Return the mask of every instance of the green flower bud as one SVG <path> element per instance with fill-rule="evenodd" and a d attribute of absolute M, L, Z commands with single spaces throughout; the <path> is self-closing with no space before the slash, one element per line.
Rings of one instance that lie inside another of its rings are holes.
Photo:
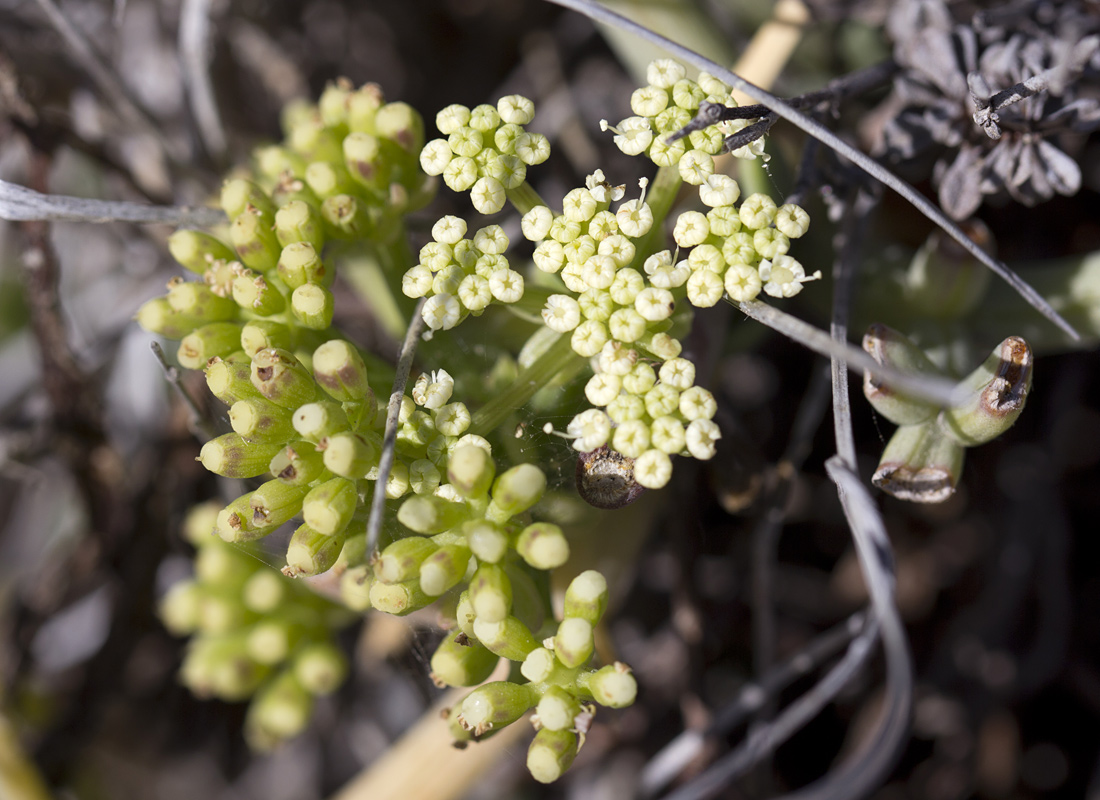
<path fill-rule="evenodd" d="M 349 129 L 353 131 L 371 133 L 375 133 L 375 117 L 384 100 L 381 88 L 376 83 L 367 83 L 349 95 L 347 102 L 347 121 Z"/>
<path fill-rule="evenodd" d="M 226 547 L 223 543 L 211 537 L 199 549 L 194 559 L 195 579 L 205 586 L 235 587 L 243 584 L 256 568 L 248 561 L 252 561 L 231 548 Z"/>
<path fill-rule="evenodd" d="M 279 145 L 268 145 L 253 149 L 253 158 L 259 175 L 271 181 L 277 181 L 285 174 L 300 174 L 304 166 L 304 160 L 298 155 Z"/>
<path fill-rule="evenodd" d="M 470 510 L 463 504 L 449 501 L 437 496 L 414 495 L 405 500 L 399 509 L 397 515 L 399 521 L 412 531 L 428 535 L 440 533 L 460 525 L 470 517 Z"/>
<path fill-rule="evenodd" d="M 513 616 L 506 616 L 501 622 L 487 622 L 478 618 L 474 619 L 473 629 L 476 639 L 497 655 L 510 661 L 524 661 L 531 652 L 539 646 L 530 628 Z"/>
<path fill-rule="evenodd" d="M 476 685 L 487 679 L 499 662 L 499 657 L 480 644 L 460 633 L 456 636 L 451 634 L 442 641 L 431 658 L 431 678 L 436 684 L 455 687 Z"/>
<path fill-rule="evenodd" d="M 269 750 L 279 743 L 301 733 L 307 725 L 313 709 L 313 700 L 310 694 L 300 685 L 292 671 L 288 670 L 282 672 L 262 688 L 248 708 L 245 724 L 245 736 L 250 746 L 258 750 Z"/>
<path fill-rule="evenodd" d="M 370 602 L 373 608 L 395 616 L 403 616 L 428 605 L 433 602 L 436 598 L 428 596 L 421 591 L 418 581 L 414 579 L 400 583 L 386 584 L 376 580 L 370 586 Z"/>
<path fill-rule="evenodd" d="M 255 397 L 236 401 L 229 409 L 229 417 L 232 429 L 247 441 L 285 442 L 295 437 L 291 421 L 291 415 L 289 411 L 261 397 Z"/>
<path fill-rule="evenodd" d="M 961 405 L 943 410 L 941 417 L 943 427 L 949 436 L 963 446 L 973 446 L 987 442 L 1000 435 L 1013 425 L 1024 408 L 1032 383 L 1033 359 L 1031 348 L 1022 338 L 1013 336 L 1006 339 L 997 346 L 983 364 L 963 380 L 958 386 L 971 392 Z"/>
<path fill-rule="evenodd" d="M 272 197 L 275 204 L 278 208 L 282 208 L 291 203 L 301 202 L 316 209 L 320 207 L 321 201 L 305 181 L 298 177 L 299 172 L 295 174 L 287 173 L 283 174 L 272 191 Z"/>
<path fill-rule="evenodd" d="M 359 565 L 346 570 L 340 577 L 339 589 L 341 598 L 347 607 L 354 611 L 364 612 L 370 609 L 371 605 L 370 598 L 370 591 L 372 583 L 370 569 L 367 565 Z"/>
<path fill-rule="evenodd" d="M 542 683 L 548 681 L 559 666 L 553 652 L 545 647 L 536 647 L 527 654 L 521 665 L 520 673 L 532 683 Z"/>
<path fill-rule="evenodd" d="M 258 476 L 267 471 L 271 459 L 282 446 L 282 442 L 247 442 L 238 433 L 232 432 L 224 434 L 209 441 L 201 448 L 198 459 L 207 470 L 224 477 L 237 478 L 249 478 Z"/>
<path fill-rule="evenodd" d="M 527 510 L 537 502 L 545 492 L 546 482 L 545 474 L 536 466 L 529 464 L 520 464 L 508 470 L 495 479 L 492 489 L 492 500 L 486 514 L 486 519 L 503 523 L 513 516 Z"/>
<path fill-rule="evenodd" d="M 333 82 L 329 82 L 321 94 L 317 105 L 320 116 L 325 126 L 339 130 L 342 126 L 346 128 L 348 111 L 348 103 L 353 91 L 353 85 L 345 78 L 340 78 Z"/>
<path fill-rule="evenodd" d="M 378 137 L 367 133 L 352 133 L 343 140 L 344 165 L 353 179 L 372 192 L 380 196 L 384 194 L 390 182 L 390 164 L 385 154 L 385 149 Z"/>
<path fill-rule="evenodd" d="M 305 577 L 317 575 L 327 571 L 336 563 L 345 541 L 345 534 L 341 532 L 330 535 L 320 533 L 306 523 L 297 528 L 288 545 L 286 556 L 287 564 L 282 573 L 288 577 Z"/>
<path fill-rule="evenodd" d="M 390 102 L 378 109 L 375 118 L 375 130 L 378 135 L 395 142 L 407 153 L 417 157 L 425 141 L 423 118 L 413 107 L 403 102 Z"/>
<path fill-rule="evenodd" d="M 295 242 L 287 245 L 282 251 L 277 267 L 278 275 L 289 288 L 293 290 L 308 283 L 330 286 L 334 277 L 334 271 L 325 266 L 315 247 L 307 242 Z"/>
<path fill-rule="evenodd" d="M 256 570 L 246 582 L 242 588 L 241 599 L 246 608 L 260 614 L 269 614 L 289 599 L 289 588 L 284 578 L 274 571 L 266 568 Z"/>
<path fill-rule="evenodd" d="M 325 467 L 335 474 L 347 478 L 357 479 L 365 477 L 370 470 L 378 465 L 379 448 L 375 443 L 360 434 L 348 432 L 340 432 L 327 437 L 318 445 L 323 453 Z"/>
<path fill-rule="evenodd" d="M 548 784 L 556 781 L 570 768 L 578 749 L 578 736 L 570 730 L 551 730 L 545 728 L 537 732 L 529 747 L 526 764 L 529 772 L 540 783 Z"/>
<path fill-rule="evenodd" d="M 342 164 L 337 164 L 326 162 L 312 162 L 306 169 L 304 175 L 306 182 L 321 201 L 338 194 L 352 194 L 358 191 L 358 187 Z"/>
<path fill-rule="evenodd" d="M 243 635 L 204 637 L 193 639 L 185 657 L 180 672 L 181 681 L 199 698 L 215 696 L 228 701 L 242 700 L 250 697 L 270 672 L 269 668 L 256 662 L 247 656 Z"/>
<path fill-rule="evenodd" d="M 221 509 L 220 503 L 210 501 L 194 505 L 185 516 L 181 530 L 183 538 L 197 548 L 201 548 L 212 540 L 218 514 Z"/>
<path fill-rule="evenodd" d="M 518 719 L 535 705 L 539 699 L 539 693 L 529 685 L 521 685 L 504 681 L 498 681 L 481 686 L 471 692 L 461 703 L 460 721 L 464 728 L 473 732 L 475 737 L 481 736 L 492 730 L 505 727 Z"/>
<path fill-rule="evenodd" d="M 375 572 L 376 579 L 385 583 L 396 583 L 418 578 L 422 562 L 439 549 L 439 545 L 428 538 L 420 536 L 410 536 L 393 542 L 382 551 Z"/>
<path fill-rule="evenodd" d="M 527 563 L 536 569 L 549 570 L 563 565 L 569 558 L 569 545 L 560 527 L 551 523 L 539 522 L 528 526 L 521 532 L 516 542 L 516 550 Z"/>
<path fill-rule="evenodd" d="M 281 312 L 285 309 L 286 303 L 284 296 L 277 288 L 263 277 L 250 270 L 244 269 L 232 282 L 232 295 L 234 300 L 242 309 L 261 316 L 270 316 Z"/>
<path fill-rule="evenodd" d="M 455 612 L 456 620 L 460 631 L 472 639 L 477 640 L 474 630 L 474 622 L 476 617 L 470 599 L 468 590 L 460 593 Z"/>
<path fill-rule="evenodd" d="M 596 702 L 606 707 L 623 708 L 632 704 L 637 696 L 637 684 L 628 666 L 619 661 L 593 672 L 579 674 L 577 680 L 578 686 L 592 695 Z"/>
<path fill-rule="evenodd" d="M 321 214 L 327 225 L 326 234 L 334 238 L 347 240 L 362 239 L 370 236 L 373 226 L 366 204 L 350 194 L 338 194 L 327 198 L 322 202 Z"/>
<path fill-rule="evenodd" d="M 198 628 L 201 633 L 210 636 L 217 636 L 231 633 L 249 624 L 256 616 L 240 603 L 235 590 L 221 587 L 204 587 L 200 602 L 199 611 Z"/>
<path fill-rule="evenodd" d="M 221 206 L 229 219 L 236 219 L 250 207 L 258 211 L 270 220 L 274 218 L 275 206 L 268 195 L 256 184 L 244 179 L 231 179 L 224 182 L 221 193 Z"/>
<path fill-rule="evenodd" d="M 329 436 L 343 431 L 347 431 L 349 427 L 348 419 L 341 405 L 335 402 L 325 400 L 305 404 L 297 408 L 293 414 L 293 428 L 303 439 L 316 443 Z"/>
<path fill-rule="evenodd" d="M 264 319 L 256 319 L 245 324 L 241 332 L 241 347 L 251 360 L 261 350 L 272 349 L 290 350 L 294 338 L 289 327 L 283 323 Z"/>
<path fill-rule="evenodd" d="M 293 291 L 291 298 L 291 310 L 295 317 L 304 327 L 314 330 L 325 330 L 331 326 L 334 312 L 334 297 L 331 291 L 323 286 L 316 284 L 304 284 Z"/>
<path fill-rule="evenodd" d="M 179 636 L 192 633 L 198 629 L 203 591 L 196 581 L 180 581 L 172 586 L 165 594 L 159 605 L 158 614 L 165 627 L 173 634 Z"/>
<path fill-rule="evenodd" d="M 299 441 L 279 451 L 270 462 L 269 471 L 279 479 L 287 483 L 295 485 L 308 485 L 321 478 L 325 471 L 322 453 L 318 452 L 312 443 Z"/>
<path fill-rule="evenodd" d="M 303 637 L 305 631 L 301 625 L 292 623 L 289 619 L 281 618 L 261 619 L 248 630 L 246 641 L 246 648 L 250 657 L 259 663 L 274 666 L 284 662 L 294 648 Z"/>
<path fill-rule="evenodd" d="M 495 465 L 490 454 L 483 449 L 474 445 L 464 445 L 457 448 L 448 460 L 447 469 L 448 480 L 461 495 L 470 499 L 485 497 L 492 483 L 495 473 Z"/>
<path fill-rule="evenodd" d="M 139 308 L 135 316 L 137 323 L 145 330 L 169 339 L 178 340 L 209 321 L 199 316 L 184 314 L 173 308 L 165 297 L 158 297 L 148 301 Z"/>
<path fill-rule="evenodd" d="M 498 622 L 506 618 L 511 610 L 513 597 L 511 582 L 501 566 L 493 564 L 481 564 L 470 582 L 469 591 L 472 605 L 477 618 L 489 622 Z"/>
<path fill-rule="evenodd" d="M 234 322 L 217 322 L 205 325 L 193 331 L 182 338 L 177 352 L 177 358 L 182 366 L 188 369 L 201 369 L 211 358 L 228 356 L 240 349 L 241 324 Z"/>
<path fill-rule="evenodd" d="M 168 248 L 173 258 L 182 266 L 191 271 L 201 275 L 217 260 L 236 260 L 236 254 L 231 248 L 210 234 L 198 231 L 181 229 L 176 231 L 168 237 Z"/>
<path fill-rule="evenodd" d="M 537 717 L 542 729 L 554 731 L 570 730 L 576 728 L 575 719 L 581 711 L 581 705 L 578 699 L 561 687 L 555 685 L 549 687 L 540 700 L 536 708 Z"/>
<path fill-rule="evenodd" d="M 463 531 L 472 552 L 481 563 L 499 563 L 507 554 L 510 543 L 510 538 L 499 526 L 484 520 L 472 520 L 463 526 Z"/>
<path fill-rule="evenodd" d="M 420 565 L 419 578 L 422 589 L 428 596 L 439 596 L 455 586 L 465 577 L 471 553 L 469 548 L 459 544 L 449 544 L 441 547 L 433 553 Z"/>
<path fill-rule="evenodd" d="M 223 541 L 232 543 L 249 541 L 260 538 L 269 533 L 271 529 L 263 529 L 253 523 L 253 511 L 250 505 L 252 492 L 248 492 L 234 500 L 219 511 L 215 522 L 214 531 Z"/>
<path fill-rule="evenodd" d="M 335 691 L 345 680 L 348 670 L 347 660 L 342 651 L 329 642 L 317 642 L 306 646 L 295 657 L 293 666 L 294 674 L 305 690 L 314 695 L 327 695 Z"/>
<path fill-rule="evenodd" d="M 554 652 L 559 661 L 567 667 L 580 667 L 588 662 L 594 651 L 594 634 L 592 624 L 582 618 L 574 617 L 564 619 L 560 624 L 557 632 L 554 637 Z"/>
<path fill-rule="evenodd" d="M 863 339 L 863 348 L 880 364 L 894 367 L 907 372 L 935 375 L 940 373 L 925 354 L 903 334 L 877 322 L 870 326 Z M 930 419 L 940 410 L 937 405 L 902 394 L 865 371 L 863 386 L 865 395 L 877 412 L 897 425 L 909 425 Z"/>
<path fill-rule="evenodd" d="M 298 486 L 276 479 L 266 482 L 254 491 L 249 504 L 253 511 L 253 524 L 257 527 L 278 527 L 300 513 L 303 501 L 310 488 L 306 486 Z"/>
<path fill-rule="evenodd" d="M 353 402 L 362 401 L 369 395 L 373 394 L 368 383 L 366 366 L 357 349 L 350 343 L 344 340 L 334 339 L 323 344 L 315 350 L 313 358 L 313 370 L 316 381 L 327 394 L 340 402 Z"/>
<path fill-rule="evenodd" d="M 593 570 L 586 570 L 575 577 L 570 583 L 565 592 L 563 618 L 579 618 L 585 620 L 594 627 L 602 617 L 606 609 L 609 595 L 606 579 L 600 572 Z"/>
<path fill-rule="evenodd" d="M 319 213 L 312 205 L 297 199 L 286 204 L 276 212 L 274 228 L 277 239 L 283 249 L 293 243 L 309 243 L 316 251 L 320 251 L 324 245 L 323 220 Z"/>
<path fill-rule="evenodd" d="M 276 266 L 281 250 L 278 240 L 272 228 L 273 215 L 261 213 L 252 206 L 233 219 L 230 228 L 230 238 L 240 260 L 249 268 L 262 272 L 267 272 Z"/>
<path fill-rule="evenodd" d="M 221 358 L 215 357 L 206 364 L 205 373 L 207 385 L 212 394 L 227 405 L 231 405 L 239 400 L 262 397 L 251 381 L 251 357 L 242 351 Z"/>
<path fill-rule="evenodd" d="M 303 501 L 302 514 L 306 524 L 322 535 L 332 536 L 345 530 L 351 521 L 359 501 L 355 481 L 342 477 L 335 477 L 311 489 Z"/>
<path fill-rule="evenodd" d="M 311 374 L 290 351 L 274 348 L 259 350 L 252 358 L 251 382 L 266 398 L 279 405 L 293 409 L 312 401 L 316 396 L 318 390 Z"/>
<path fill-rule="evenodd" d="M 312 113 L 297 120 L 288 133 L 287 141 L 291 148 L 307 161 L 333 161 L 340 159 L 341 151 L 339 137 L 326 127 L 320 113 Z"/>
<path fill-rule="evenodd" d="M 238 310 L 230 299 L 217 294 L 208 286 L 202 283 L 177 280 L 170 281 L 166 298 L 170 307 L 184 317 L 192 317 L 207 322 L 225 321 L 236 318 Z"/>

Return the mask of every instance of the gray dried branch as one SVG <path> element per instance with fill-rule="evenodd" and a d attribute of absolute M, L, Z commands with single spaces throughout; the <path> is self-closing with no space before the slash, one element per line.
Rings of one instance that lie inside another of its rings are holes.
<path fill-rule="evenodd" d="M 388 402 L 386 424 L 382 450 L 368 519 L 366 552 L 368 559 L 372 558 L 377 548 L 385 506 L 386 496 L 385 488 L 395 459 L 395 450 L 400 408 L 419 338 L 424 328 L 422 311 L 427 299 L 422 298 L 415 307 L 402 347 L 397 365 L 393 388 Z"/>
<path fill-rule="evenodd" d="M 211 29 L 209 16 L 211 0 L 184 0 L 181 8 L 178 38 L 183 74 L 190 104 L 203 144 L 210 155 L 219 160 L 226 154 L 227 140 L 215 100 L 210 74 Z"/>
<path fill-rule="evenodd" d="M 107 201 L 41 193 L 0 179 L 0 219 L 11 221 L 70 221 L 100 223 L 120 221 L 140 223 L 162 223 L 183 226 L 209 227 L 225 221 L 224 213 L 216 208 L 181 206 L 157 206 L 119 201 Z"/>
<path fill-rule="evenodd" d="M 862 350 L 849 344 L 835 341 L 826 333 L 801 320 L 761 301 L 742 302 L 738 306 L 743 313 L 816 352 L 830 358 L 835 355 L 852 369 L 871 371 L 877 378 L 907 394 L 946 406 L 954 405 L 958 399 L 956 386 L 952 381 L 932 376 L 919 376 L 884 367 L 876 362 Z"/>

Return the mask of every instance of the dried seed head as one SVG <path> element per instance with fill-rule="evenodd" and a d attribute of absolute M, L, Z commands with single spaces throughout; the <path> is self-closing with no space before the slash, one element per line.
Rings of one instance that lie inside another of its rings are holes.
<path fill-rule="evenodd" d="M 576 470 L 576 480 L 578 491 L 582 498 L 592 506 L 604 509 L 618 509 L 630 504 L 639 498 L 646 489 L 635 481 L 633 469 L 634 460 L 612 450 L 605 445 L 590 452 L 578 454 Z"/>

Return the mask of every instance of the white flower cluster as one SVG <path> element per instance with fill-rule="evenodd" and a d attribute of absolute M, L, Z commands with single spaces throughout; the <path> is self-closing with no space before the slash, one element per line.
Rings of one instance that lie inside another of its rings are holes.
<path fill-rule="evenodd" d="M 524 127 L 534 118 L 534 103 L 518 94 L 500 98 L 496 106 L 485 104 L 470 108 L 457 104 L 446 107 L 436 115 L 436 127 L 446 137 L 429 141 L 421 151 L 420 165 L 429 176 L 441 176 L 448 187 L 457 192 L 470 191 L 472 204 L 482 214 L 498 213 L 505 203 L 507 190 L 520 186 L 526 178 L 526 167 L 543 163 L 549 155 L 550 147 L 545 135 L 526 131 Z"/>
<path fill-rule="evenodd" d="M 657 166 L 678 166 L 684 182 L 701 185 L 714 171 L 713 156 L 722 152 L 724 137 L 733 130 L 723 125 L 711 126 L 670 143 L 668 137 L 685 127 L 693 118 L 703 101 L 731 107 L 736 106 L 729 86 L 708 73 L 701 72 L 697 81 L 687 79 L 684 66 L 671 59 L 660 59 L 652 62 L 647 69 L 647 86 L 635 90 L 631 98 L 631 108 L 634 114 L 613 127 L 603 120 L 600 126 L 615 133 L 614 142 L 621 151 L 629 155 L 647 155 Z"/>
<path fill-rule="evenodd" d="M 799 206 L 787 203 L 779 208 L 769 196 L 757 193 L 745 198 L 739 207 L 735 205 L 740 193 L 735 181 L 722 173 L 708 177 L 700 187 L 700 198 L 709 211 L 685 211 L 678 218 L 672 235 L 681 252 L 690 251 L 674 268 L 668 250 L 651 257 L 645 268 L 651 279 L 685 286 L 688 301 L 697 307 L 712 307 L 726 294 L 734 303 L 754 300 L 762 290 L 771 297 L 788 298 L 800 293 L 803 283 L 821 278 L 820 271 L 807 276 L 802 265 L 788 254 L 791 239 L 801 237 L 809 228 L 809 215 Z"/>
<path fill-rule="evenodd" d="M 767 195 L 753 194 L 740 203 L 738 183 L 724 174 L 709 175 L 700 183 L 700 198 L 709 211 L 687 211 L 678 216 L 672 235 L 683 258 L 676 264 L 670 251 L 655 253 L 637 267 L 634 239 L 647 234 L 654 220 L 644 197 L 621 204 L 614 214 L 608 206 L 623 195 L 597 172 L 566 196 L 560 216 L 539 205 L 522 218 L 524 236 L 539 243 L 533 257 L 538 269 L 559 275 L 569 293 L 550 294 L 541 313 L 545 324 L 553 331 L 570 334 L 573 351 L 592 360 L 595 373 L 586 386 L 586 397 L 594 407 L 576 416 L 567 428 L 576 449 L 585 453 L 605 445 L 633 459 L 635 480 L 650 489 L 665 485 L 672 472 L 670 456 L 680 454 L 702 459 L 712 458 L 719 430 L 712 420 L 716 405 L 710 393 L 694 384 L 694 367 L 680 356 L 681 343 L 667 333 L 676 302 L 685 296 L 694 307 L 712 307 L 726 294 L 735 302 L 754 299 L 761 290 L 777 298 L 796 295 L 805 281 L 820 277 L 820 272 L 808 278 L 799 262 L 786 254 L 790 241 L 808 230 L 808 214 L 795 204 L 778 207 Z"/>
<path fill-rule="evenodd" d="M 691 361 L 676 357 L 664 361 L 658 368 L 639 358 L 638 352 L 617 342 L 607 342 L 597 358 L 597 370 L 585 387 L 586 397 L 595 407 L 578 414 L 566 429 L 578 451 L 587 452 L 607 444 L 619 453 L 634 459 L 634 480 L 648 488 L 660 488 L 668 482 L 672 473 L 671 455 L 687 455 L 704 460 L 712 458 L 720 432 L 713 420 L 718 405 L 709 390 L 694 385 L 695 369 Z"/>
<path fill-rule="evenodd" d="M 500 226 L 491 225 L 477 231 L 471 239 L 464 238 L 467 231 L 466 222 L 459 217 L 445 216 L 436 222 L 432 230 L 433 241 L 421 248 L 418 264 L 406 272 L 402 279 L 402 293 L 411 298 L 428 297 L 421 314 L 431 330 L 450 330 L 469 314 L 479 315 L 491 302 L 514 303 L 521 299 L 524 291 L 524 278 L 519 272 L 512 270 L 504 254 L 510 242 Z"/>

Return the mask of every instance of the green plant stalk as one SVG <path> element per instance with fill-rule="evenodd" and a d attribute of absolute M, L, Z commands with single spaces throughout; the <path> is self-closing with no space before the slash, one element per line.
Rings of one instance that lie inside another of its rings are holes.
<path fill-rule="evenodd" d="M 513 189 L 506 189 L 506 195 L 508 199 L 521 215 L 525 214 L 533 208 L 541 205 L 550 207 L 548 205 L 533 188 L 529 181 L 525 181 Z"/>
<path fill-rule="evenodd" d="M 664 239 L 663 224 L 679 192 L 683 182 L 677 169 L 672 167 L 660 167 L 646 190 L 646 200 L 653 214 L 653 224 L 649 232 L 636 242 L 636 255 L 630 266 L 642 272 L 641 266 L 649 256 L 660 249 Z"/>
<path fill-rule="evenodd" d="M 474 413 L 469 432 L 485 436 L 505 421 L 510 414 L 527 403 L 536 392 L 557 376 L 571 377 L 579 373 L 586 365 L 587 361 L 572 350 L 570 337 L 562 335 L 532 364 L 520 372 L 513 383 L 501 393 Z"/>
<path fill-rule="evenodd" d="M 416 303 L 393 289 L 405 272 L 417 263 L 410 248 L 406 233 L 403 229 L 387 243 L 368 242 L 366 251 L 341 261 L 341 272 L 356 293 L 372 310 L 376 318 L 386 331 L 397 340 L 403 339 Z"/>

